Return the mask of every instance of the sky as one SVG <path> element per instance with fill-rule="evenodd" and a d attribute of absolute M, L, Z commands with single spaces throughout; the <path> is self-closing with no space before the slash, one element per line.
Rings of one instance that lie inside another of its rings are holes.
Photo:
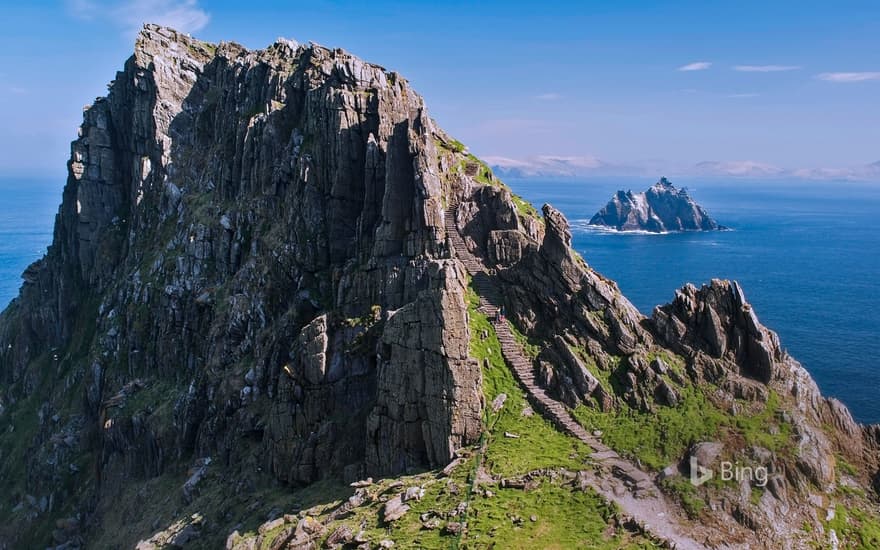
<path fill-rule="evenodd" d="M 444 129 L 492 163 L 527 174 L 553 170 L 730 174 L 752 176 L 781 174 L 819 178 L 879 173 L 880 135 L 880 1 L 751 1 L 479 2 L 333 2 L 317 0 L 252 2 L 191 0 L 36 0 L 3 6 L 4 31 L 0 36 L 0 177 L 65 178 L 70 141 L 75 138 L 83 107 L 100 95 L 131 53 L 136 32 L 144 20 L 170 25 L 207 41 L 233 40 L 252 48 L 266 47 L 281 36 L 340 48 L 403 74 L 426 99 L 430 113 Z"/>

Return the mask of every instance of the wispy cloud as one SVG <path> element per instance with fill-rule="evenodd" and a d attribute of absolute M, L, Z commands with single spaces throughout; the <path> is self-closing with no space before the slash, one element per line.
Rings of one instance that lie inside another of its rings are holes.
<path fill-rule="evenodd" d="M 725 97 L 730 98 L 750 98 L 757 97 L 761 94 L 755 93 L 730 93 L 725 96 Z"/>
<path fill-rule="evenodd" d="M 621 162 L 610 162 L 594 156 L 539 155 L 523 158 L 513 158 L 502 156 L 486 156 L 482 157 L 500 177 L 537 178 L 560 178 L 606 176 L 642 176 L 655 177 L 660 174 L 696 177 L 753 178 L 788 178 L 833 181 L 851 180 L 856 181 L 876 181 L 880 176 L 880 161 L 864 165 L 838 168 L 830 167 L 813 167 L 787 168 L 756 160 L 725 160 L 703 161 L 696 164 L 664 161 L 659 159 L 633 160 Z"/>
<path fill-rule="evenodd" d="M 535 96 L 536 99 L 544 101 L 554 101 L 562 98 L 560 94 L 553 92 L 543 93 Z"/>
<path fill-rule="evenodd" d="M 540 155 L 521 159 L 517 159 L 500 156 L 486 156 L 482 159 L 502 176 L 519 177 L 533 177 L 537 176 L 560 177 L 570 177 L 594 172 L 599 169 L 610 166 L 605 162 L 594 156 L 572 156 Z"/>
<path fill-rule="evenodd" d="M 199 5 L 198 0 L 66 0 L 68 12 L 75 18 L 88 21 L 105 21 L 122 28 L 128 34 L 137 33 L 143 24 L 149 22 L 171 27 L 182 32 L 196 32 L 204 28 L 210 21 L 210 15 Z"/>
<path fill-rule="evenodd" d="M 752 160 L 736 160 L 732 161 L 704 161 L 696 164 L 692 170 L 695 174 L 704 175 L 748 177 L 761 176 L 777 176 L 785 174 L 785 170 L 779 167 L 770 164 Z"/>
<path fill-rule="evenodd" d="M 733 67 L 734 71 L 745 72 L 756 72 L 761 73 L 780 72 L 793 71 L 801 69 L 801 66 L 787 65 L 738 65 Z"/>
<path fill-rule="evenodd" d="M 676 70 L 685 72 L 692 71 L 696 71 L 707 70 L 712 66 L 712 62 L 701 61 L 695 62 L 681 66 Z"/>
<path fill-rule="evenodd" d="M 860 82 L 865 81 L 880 80 L 880 72 L 829 72 L 816 75 L 816 78 L 825 81 L 843 83 Z"/>

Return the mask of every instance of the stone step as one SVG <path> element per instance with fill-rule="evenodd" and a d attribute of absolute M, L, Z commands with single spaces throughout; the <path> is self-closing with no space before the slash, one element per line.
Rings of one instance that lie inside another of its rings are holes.
<path fill-rule="evenodd" d="M 600 461 L 604 461 L 610 459 L 615 459 L 620 457 L 615 451 L 607 450 L 609 451 L 598 451 L 591 454 L 590 456 L 593 460 Z"/>

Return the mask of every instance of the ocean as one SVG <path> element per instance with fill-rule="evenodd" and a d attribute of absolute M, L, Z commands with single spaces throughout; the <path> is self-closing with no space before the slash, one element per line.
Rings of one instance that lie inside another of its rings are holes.
<path fill-rule="evenodd" d="M 51 242 L 55 215 L 61 202 L 63 183 L 48 183 L 44 181 L 20 180 L 0 180 L 0 309 L 4 308 L 17 294 L 22 281 L 21 275 L 26 267 L 43 256 L 47 247 Z"/>
<path fill-rule="evenodd" d="M 733 230 L 722 232 L 657 235 L 618 234 L 587 229 L 587 221 L 619 189 L 644 190 L 654 182 L 648 178 L 601 178 L 569 181 L 506 180 L 512 189 L 538 207 L 547 201 L 565 213 L 572 225 L 574 246 L 591 266 L 619 283 L 622 292 L 647 316 L 655 306 L 672 300 L 675 290 L 689 281 L 698 286 L 714 277 L 738 280 L 763 323 L 779 333 L 783 346 L 813 374 L 824 394 L 834 396 L 846 403 L 857 420 L 868 423 L 880 422 L 880 293 L 875 285 L 880 267 L 880 184 L 841 182 L 806 182 L 726 180 L 696 181 L 672 179 L 677 186 L 685 186 L 716 220 Z M 61 184 L 0 181 L 0 307 L 4 307 L 17 293 L 23 269 L 46 251 L 61 194 Z"/>

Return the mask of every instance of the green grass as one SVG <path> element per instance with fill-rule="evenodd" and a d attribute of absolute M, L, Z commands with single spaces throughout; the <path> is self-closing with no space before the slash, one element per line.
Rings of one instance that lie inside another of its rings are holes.
<path fill-rule="evenodd" d="M 858 470 L 853 466 L 846 461 L 839 455 L 836 458 L 837 469 L 841 472 L 851 476 L 858 476 Z"/>
<path fill-rule="evenodd" d="M 756 414 L 749 415 L 745 414 L 732 416 L 730 424 L 736 431 L 740 432 L 749 446 L 760 446 L 775 452 L 783 452 L 789 450 L 792 445 L 792 428 L 790 424 L 776 420 L 777 414 L 780 409 L 780 399 L 777 393 L 771 390 L 766 404 L 763 409 Z M 776 434 L 770 433 L 769 426 L 775 426 L 779 429 Z"/>
<path fill-rule="evenodd" d="M 649 468 L 659 470 L 680 459 L 689 446 L 697 442 L 715 438 L 721 428 L 729 422 L 728 416 L 712 404 L 701 391 L 693 387 L 680 388 L 680 403 L 675 407 L 660 407 L 653 413 L 644 413 L 626 407 L 616 412 L 603 413 L 585 406 L 578 407 L 574 412 L 575 417 L 589 430 L 601 429 L 603 441 L 617 451 L 638 459 Z"/>
<path fill-rule="evenodd" d="M 491 498 L 479 497 L 472 503 L 473 513 L 470 518 L 467 548 L 502 548 L 506 549 L 565 548 L 616 549 L 625 548 L 653 548 L 658 547 L 641 537 L 608 528 L 614 521 L 615 509 L 592 491 L 582 492 L 545 480 L 536 489 L 529 491 L 491 487 L 495 494 Z"/>
<path fill-rule="evenodd" d="M 535 207 L 530 203 L 518 195 L 511 193 L 512 199 L 518 210 L 521 215 L 537 219 L 542 219 Z"/>
<path fill-rule="evenodd" d="M 494 186 L 503 185 L 494 175 L 491 169 L 488 165 L 473 154 L 468 153 L 465 158 L 458 161 L 457 168 L 460 172 L 465 173 L 474 172 L 471 176 L 474 180 L 485 185 L 490 185 Z"/>
<path fill-rule="evenodd" d="M 880 548 L 880 522 L 877 518 L 869 516 L 865 511 L 855 508 L 848 509 L 839 503 L 835 509 L 835 518 L 825 523 L 826 529 L 834 529 L 840 539 L 842 548 L 862 549 L 866 550 Z"/>
<path fill-rule="evenodd" d="M 587 369 L 599 382 L 601 387 L 610 395 L 614 395 L 614 385 L 611 378 L 612 372 L 608 370 L 601 369 L 597 364 L 595 360 L 584 348 L 576 346 L 570 346 L 571 351 L 580 358 L 582 363 Z M 620 362 L 618 357 L 615 364 Z"/>
<path fill-rule="evenodd" d="M 460 141 L 452 138 L 448 144 L 453 152 L 462 153 L 466 150 L 466 146 Z"/>
<path fill-rule="evenodd" d="M 697 487 L 690 483 L 689 479 L 680 477 L 671 477 L 663 480 L 660 484 L 666 492 L 676 497 L 689 517 L 693 519 L 697 518 L 705 508 L 706 504 Z"/>

